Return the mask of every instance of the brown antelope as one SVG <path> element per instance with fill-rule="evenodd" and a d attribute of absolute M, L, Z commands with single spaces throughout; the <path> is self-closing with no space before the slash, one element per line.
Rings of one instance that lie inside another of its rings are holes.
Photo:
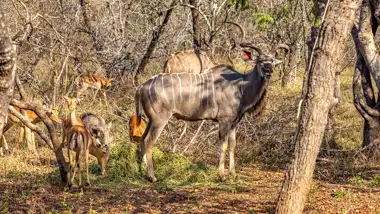
<path fill-rule="evenodd" d="M 92 117 L 99 117 L 95 115 L 91 116 L 87 115 L 86 119 L 84 116 L 87 113 L 83 113 L 80 118 L 76 116 L 76 119 L 81 126 L 82 124 L 89 130 L 92 137 L 92 143 L 89 148 L 89 154 L 90 154 L 97 158 L 99 164 L 101 168 L 102 175 L 106 174 L 106 168 L 109 156 L 109 149 L 112 139 L 109 135 L 109 130 L 112 124 L 110 123 L 105 125 L 104 123 L 98 124 L 95 128 L 93 124 L 92 126 L 93 121 Z M 62 142 L 62 147 L 65 147 L 64 143 L 66 139 L 67 134 L 72 125 L 71 119 L 71 115 L 68 117 L 59 117 L 62 127 Z M 58 116 L 58 111 L 53 109 L 54 114 Z"/>
<path fill-rule="evenodd" d="M 209 57 L 206 52 L 202 51 L 199 51 L 199 58 L 197 55 L 195 51 L 193 50 L 186 50 L 188 51 L 184 51 L 173 54 L 171 56 L 166 62 L 164 66 L 164 73 L 178 73 L 182 72 L 195 73 L 201 73 L 207 69 L 214 67 L 215 65 Z"/>
<path fill-rule="evenodd" d="M 77 93 L 77 97 L 78 97 L 85 91 L 89 88 L 92 88 L 96 90 L 93 98 L 93 102 L 96 98 L 96 96 L 99 90 L 103 89 L 103 95 L 106 102 L 107 102 L 106 89 L 110 88 L 112 85 L 111 83 L 106 77 L 94 75 L 83 75 L 80 80 L 79 83 L 79 89 Z"/>
<path fill-rule="evenodd" d="M 135 100 L 136 102 L 136 113 L 139 119 L 141 119 L 143 109 L 149 121 L 141 143 L 142 155 L 146 155 L 147 168 L 149 177 L 153 183 L 157 180 L 154 174 L 152 158 L 152 150 L 153 144 L 159 137 L 163 129 L 172 115 L 179 119 L 191 121 L 202 120 L 211 120 L 219 123 L 219 132 L 220 154 L 218 173 L 221 180 L 225 179 L 224 165 L 227 147 L 227 140 L 229 147 L 229 171 L 233 177 L 236 175 L 235 168 L 236 127 L 246 112 L 250 112 L 255 115 L 261 111 L 267 94 L 267 89 L 273 68 L 282 62 L 276 58 L 278 48 L 290 49 L 285 45 L 278 45 L 270 53 L 265 53 L 259 48 L 249 43 L 243 43 L 239 45 L 243 48 L 243 56 L 246 61 L 254 66 L 250 72 L 246 74 L 242 74 L 238 72 L 232 67 L 221 65 L 211 68 L 208 72 L 200 74 L 186 73 L 160 74 L 155 76 L 148 80 L 137 89 Z M 251 49 L 258 53 L 257 58 L 252 59 Z"/>
<path fill-rule="evenodd" d="M 82 188 L 82 159 L 84 158 L 85 165 L 86 169 L 86 174 L 87 184 L 90 185 L 89 174 L 89 170 L 88 159 L 90 147 L 97 148 L 93 145 L 90 132 L 86 128 L 81 120 L 76 117 L 76 98 L 70 98 L 64 95 L 64 97 L 68 104 L 68 108 L 70 112 L 70 120 L 65 120 L 63 125 L 64 129 L 62 139 L 62 145 L 65 145 L 65 139 L 67 139 L 67 148 L 69 163 L 68 184 L 68 188 L 71 189 L 75 177 L 76 171 L 75 165 L 73 170 L 72 167 L 71 162 L 71 149 L 76 153 L 75 163 L 77 166 L 79 171 L 78 173 L 79 187 Z"/>
<path fill-rule="evenodd" d="M 17 117 L 8 111 L 7 118 L 7 122 L 3 129 L 2 141 L 2 145 L 0 148 L 0 156 L 4 155 L 3 154 L 3 146 L 5 150 L 5 152 L 10 153 L 6 139 L 4 135 L 4 133 L 8 131 L 12 126 L 16 124 L 20 126 L 20 129 L 18 141 L 16 148 L 20 148 L 24 138 L 24 135 L 27 140 L 34 148 L 28 148 L 34 150 L 35 153 L 35 138 L 34 133 L 29 130 L 28 132 L 28 129 Z M 24 115 L 32 124 L 36 124 L 41 122 L 42 121 L 35 112 L 34 112 L 30 110 L 24 110 Z M 60 118 L 58 118 L 55 114 L 51 113 L 49 115 L 50 119 L 51 119 L 57 123 L 60 123 Z M 21 113 L 21 111 L 19 107 L 13 106 L 13 108 L 17 111 Z"/>
<path fill-rule="evenodd" d="M 142 137 L 144 132 L 146 128 L 146 123 L 140 118 L 136 115 L 133 115 L 129 120 L 129 134 L 131 142 L 139 142 L 140 138 Z"/>

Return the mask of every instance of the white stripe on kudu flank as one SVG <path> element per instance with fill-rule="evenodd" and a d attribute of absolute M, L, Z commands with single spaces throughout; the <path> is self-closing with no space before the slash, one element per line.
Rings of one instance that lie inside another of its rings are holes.
<path fill-rule="evenodd" d="M 173 99 L 173 107 L 175 110 L 176 106 L 175 101 L 176 103 L 175 97 L 175 93 L 173 85 L 173 81 L 172 74 L 170 74 L 171 82 L 172 91 Z"/>
<path fill-rule="evenodd" d="M 209 102 L 208 101 L 209 98 L 208 95 L 209 95 L 208 88 L 208 75 L 209 74 L 205 73 L 206 81 L 205 80 L 206 94 L 206 105 L 207 107 Z"/>
<path fill-rule="evenodd" d="M 197 74 L 194 74 L 195 79 L 195 83 L 193 88 L 196 90 L 197 90 Z M 196 95 L 195 97 L 192 93 L 192 97 L 193 103 L 195 101 Z"/>
<path fill-rule="evenodd" d="M 190 79 L 190 94 L 192 94 L 192 77 L 191 73 L 186 73 L 189 75 Z"/>
<path fill-rule="evenodd" d="M 203 79 L 203 75 L 200 74 L 200 85 L 201 89 L 200 98 L 200 105 L 202 106 L 203 93 L 204 89 L 203 90 L 204 85 L 203 87 L 204 82 Z"/>
<path fill-rule="evenodd" d="M 163 95 L 167 103 L 169 104 L 169 103 L 165 89 L 165 88 L 163 80 L 164 75 L 161 75 L 162 90 Z"/>
<path fill-rule="evenodd" d="M 212 77 L 212 84 L 211 82 L 212 86 L 212 94 L 213 100 L 215 107 L 217 104 L 215 98 L 215 82 L 214 75 L 212 72 L 210 73 Z"/>
<path fill-rule="evenodd" d="M 154 81 L 155 83 L 156 77 L 156 75 L 151 78 L 152 80 L 149 87 L 149 98 L 152 102 L 153 101 L 151 95 L 151 88 Z"/>
<path fill-rule="evenodd" d="M 180 98 L 182 101 L 182 86 L 181 79 L 178 74 L 176 74 L 179 81 L 179 86 Z"/>

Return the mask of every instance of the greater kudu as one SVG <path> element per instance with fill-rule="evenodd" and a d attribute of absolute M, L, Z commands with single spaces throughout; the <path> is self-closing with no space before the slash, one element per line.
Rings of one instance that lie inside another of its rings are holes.
<path fill-rule="evenodd" d="M 197 52 L 193 50 L 187 50 L 185 51 L 179 52 L 171 55 L 166 62 L 164 66 L 164 73 L 178 73 L 182 72 L 197 73 L 201 73 L 205 70 L 214 67 L 215 65 L 205 51 L 199 51 L 199 54 L 195 53 Z"/>
<path fill-rule="evenodd" d="M 288 46 L 281 44 L 277 46 L 269 53 L 265 53 L 259 48 L 249 43 L 243 43 L 239 45 L 244 48 L 243 55 L 246 61 L 254 65 L 253 69 L 245 75 L 238 72 L 233 68 L 228 66 L 220 65 L 210 69 L 210 71 L 202 74 L 183 73 L 159 74 L 154 76 L 138 88 L 135 99 L 136 103 L 136 113 L 141 120 L 142 108 L 149 120 L 148 125 L 141 142 L 141 148 L 142 155 L 146 155 L 148 174 L 152 182 L 156 181 L 153 170 L 152 153 L 153 142 L 157 140 L 166 124 L 172 115 L 180 119 L 192 121 L 199 120 L 212 120 L 219 123 L 220 158 L 219 163 L 219 175 L 222 181 L 225 179 L 224 169 L 225 155 L 227 148 L 227 138 L 229 146 L 229 168 L 231 175 L 235 175 L 235 168 L 234 155 L 236 143 L 235 134 L 237 125 L 245 113 L 250 111 L 256 114 L 261 111 L 266 94 L 267 88 L 273 67 L 282 62 L 276 58 L 276 50 L 282 48 L 289 50 Z M 256 51 L 258 54 L 257 58 L 253 60 L 249 49 Z"/>

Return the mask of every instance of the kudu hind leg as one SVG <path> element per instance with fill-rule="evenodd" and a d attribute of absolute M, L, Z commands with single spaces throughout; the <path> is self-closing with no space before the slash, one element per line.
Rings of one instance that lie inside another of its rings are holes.
<path fill-rule="evenodd" d="M 147 135 L 144 140 L 145 146 L 147 165 L 148 175 L 152 182 L 156 182 L 157 180 L 155 176 L 154 175 L 153 161 L 152 156 L 153 145 L 156 140 L 158 139 L 168 120 L 164 121 L 166 122 L 154 123 L 152 123 L 147 134 Z"/>
<path fill-rule="evenodd" d="M 147 163 L 146 158 L 146 147 L 145 140 L 147 137 L 149 131 L 151 127 L 151 123 L 150 121 L 147 125 L 147 126 L 142 136 L 139 140 L 140 142 L 139 141 L 140 149 L 139 147 L 140 151 L 140 157 L 145 164 Z"/>

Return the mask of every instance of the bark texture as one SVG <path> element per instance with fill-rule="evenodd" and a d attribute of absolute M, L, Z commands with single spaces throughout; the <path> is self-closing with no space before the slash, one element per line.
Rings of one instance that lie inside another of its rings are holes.
<path fill-rule="evenodd" d="M 380 160 L 380 101 L 376 98 L 373 86 L 371 82 L 371 76 L 373 77 L 377 88 L 380 86 L 380 66 L 379 55 L 376 47 L 374 38 L 379 24 L 380 4 L 379 0 L 364 0 L 361 5 L 358 23 L 357 22 L 352 31 L 352 35 L 355 43 L 357 54 L 357 61 L 353 81 L 354 103 L 356 108 L 364 119 L 363 139 L 361 151 L 359 153 L 360 161 L 367 161 L 376 162 Z"/>
<path fill-rule="evenodd" d="M 4 125 L 5 124 L 8 110 L 9 101 L 13 94 L 14 83 L 16 70 L 16 50 L 9 35 L 9 31 L 4 22 L 4 18 L 2 13 L 0 13 L 0 139 L 2 138 L 2 134 Z"/>
<path fill-rule="evenodd" d="M 350 3 L 342 1 L 330 1 L 325 21 L 320 30 L 320 37 L 317 41 L 314 53 L 314 58 L 311 62 L 311 68 L 307 77 L 305 87 L 307 87 L 303 99 L 302 111 L 295 140 L 295 158 L 286 174 L 284 183 L 277 203 L 276 213 L 284 213 L 295 214 L 302 213 L 310 189 L 317 156 L 323 137 L 328 118 L 328 113 L 331 108 L 337 101 L 335 97 L 334 89 L 337 72 L 339 69 L 341 56 L 352 25 L 357 5 L 354 1 Z"/>

